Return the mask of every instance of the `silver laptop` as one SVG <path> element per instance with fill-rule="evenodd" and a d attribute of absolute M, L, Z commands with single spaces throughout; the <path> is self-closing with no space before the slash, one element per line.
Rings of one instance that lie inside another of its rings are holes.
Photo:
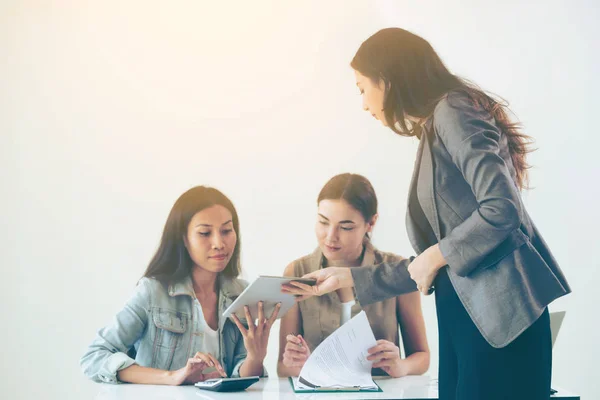
<path fill-rule="evenodd" d="M 550 315 L 551 334 L 552 338 L 552 347 L 554 347 L 554 345 L 564 318 L 566 313 L 565 311 L 561 311 L 559 312 L 551 312 Z"/>

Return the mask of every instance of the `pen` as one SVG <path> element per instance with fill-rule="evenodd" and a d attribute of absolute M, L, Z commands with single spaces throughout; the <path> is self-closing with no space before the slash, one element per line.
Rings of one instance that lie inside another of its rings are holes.
<path fill-rule="evenodd" d="M 290 335 L 298 339 L 299 341 L 299 345 L 300 347 L 304 347 L 303 344 L 304 341 L 300 334 L 296 334 L 292 332 L 288 335 Z"/>

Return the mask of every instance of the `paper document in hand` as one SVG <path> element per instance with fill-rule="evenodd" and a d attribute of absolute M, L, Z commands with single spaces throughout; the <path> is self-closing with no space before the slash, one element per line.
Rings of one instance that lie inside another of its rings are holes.
<path fill-rule="evenodd" d="M 348 387 L 359 387 L 363 389 L 369 389 L 378 390 L 378 386 L 374 382 L 371 375 L 372 361 L 367 360 L 368 349 L 376 345 L 376 341 L 365 312 L 361 311 L 358 315 L 340 327 L 322 342 L 311 354 L 301 370 L 297 383 L 300 389 Z"/>

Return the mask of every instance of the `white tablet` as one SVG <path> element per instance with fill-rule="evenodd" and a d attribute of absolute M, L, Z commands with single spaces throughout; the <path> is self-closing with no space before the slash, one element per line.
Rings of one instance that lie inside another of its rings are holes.
<path fill-rule="evenodd" d="M 250 284 L 224 312 L 222 316 L 228 319 L 234 312 L 240 318 L 245 318 L 244 306 L 249 306 L 249 311 L 255 320 L 258 316 L 258 302 L 263 300 L 265 319 L 270 317 L 277 303 L 281 302 L 281 308 L 277 317 L 280 318 L 295 304 L 295 296 L 291 294 L 281 292 L 281 285 L 293 281 L 298 281 L 310 285 L 314 285 L 317 281 L 310 279 L 305 279 L 290 277 L 260 276 Z"/>

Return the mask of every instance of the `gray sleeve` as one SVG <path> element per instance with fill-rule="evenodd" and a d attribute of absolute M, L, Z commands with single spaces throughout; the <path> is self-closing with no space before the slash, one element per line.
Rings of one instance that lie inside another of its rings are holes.
<path fill-rule="evenodd" d="M 414 257 L 393 262 L 385 262 L 377 265 L 351 268 L 356 295 L 361 305 L 364 306 L 404 294 L 416 291 L 416 283 L 411 279 L 407 269 Z"/>
<path fill-rule="evenodd" d="M 435 131 L 443 143 L 455 164 L 472 190 L 479 205 L 473 213 L 439 242 L 440 249 L 451 269 L 458 275 L 464 277 L 468 275 L 479 265 L 482 260 L 520 226 L 522 214 L 521 204 L 517 187 L 504 160 L 499 153 L 500 132 L 487 112 L 474 106 L 465 98 L 452 97 L 452 104 L 447 100 L 442 100 L 434 114 Z"/>
<path fill-rule="evenodd" d="M 125 306 L 116 316 L 112 324 L 101 329 L 94 340 L 80 360 L 80 365 L 85 376 L 97 382 L 112 383 L 118 383 L 117 372 L 134 364 L 134 360 L 126 353 L 142 335 L 146 328 L 148 316 L 147 312 L 150 303 L 148 283 L 146 279 L 142 279 L 136 288 L 134 293 Z"/>
<path fill-rule="evenodd" d="M 229 377 L 234 378 L 240 377 L 239 372 L 240 369 L 247 356 L 247 352 L 244 345 L 243 340 L 242 334 L 238 332 L 237 338 L 237 342 L 235 346 L 235 352 L 233 362 L 233 367 L 231 371 L 226 371 Z M 235 329 L 238 329 L 236 325 Z"/>

